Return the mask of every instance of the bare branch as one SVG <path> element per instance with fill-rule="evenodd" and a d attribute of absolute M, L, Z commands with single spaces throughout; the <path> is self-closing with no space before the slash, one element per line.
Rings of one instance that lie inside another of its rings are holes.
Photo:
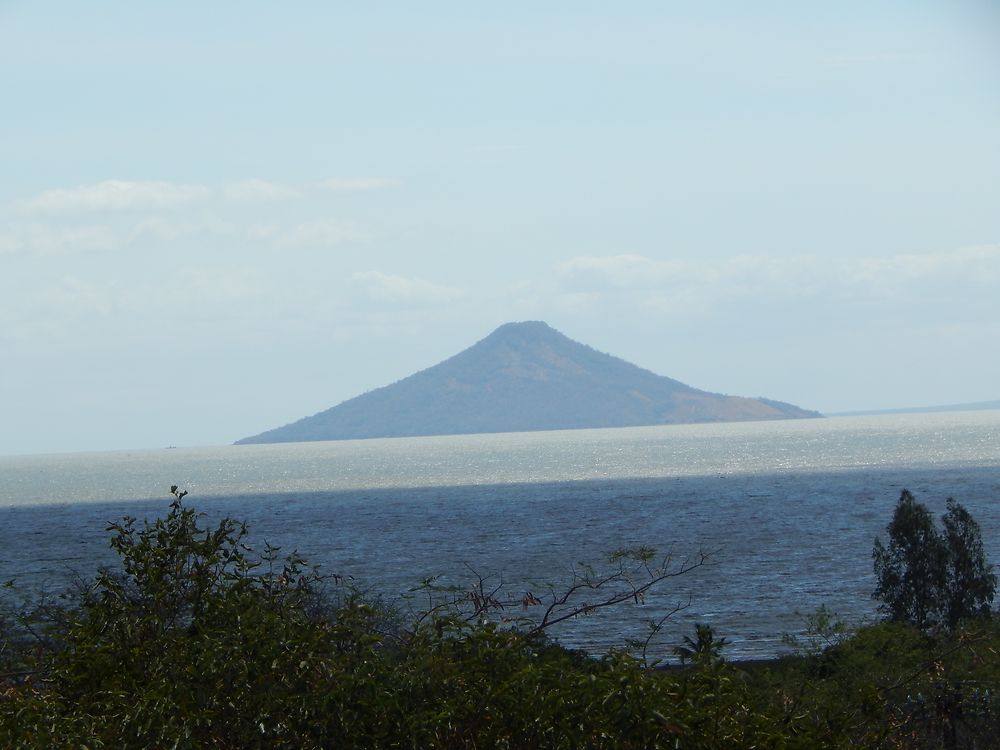
<path fill-rule="evenodd" d="M 608 556 L 609 568 L 599 572 L 581 562 L 571 568 L 569 581 L 561 587 L 549 584 L 547 595 L 540 596 L 530 590 L 516 594 L 504 591 L 507 584 L 500 574 L 484 575 L 471 566 L 465 565 L 474 577 L 470 587 L 436 586 L 430 578 L 414 591 L 421 590 L 428 593 L 427 605 L 416 621 L 416 627 L 430 619 L 440 619 L 442 615 L 450 614 L 460 622 L 485 624 L 495 612 L 503 623 L 508 623 L 530 637 L 542 634 L 560 623 L 607 608 L 626 603 L 644 604 L 648 593 L 663 581 L 685 575 L 707 563 L 711 553 L 703 550 L 677 561 L 671 551 L 657 559 L 655 551 L 647 547 L 619 550 Z M 659 631 L 666 620 L 688 605 L 679 603 L 657 621 L 651 621 L 652 633 L 642 644 L 646 649 L 653 634 Z M 437 598 L 438 593 L 446 595 L 443 601 Z"/>

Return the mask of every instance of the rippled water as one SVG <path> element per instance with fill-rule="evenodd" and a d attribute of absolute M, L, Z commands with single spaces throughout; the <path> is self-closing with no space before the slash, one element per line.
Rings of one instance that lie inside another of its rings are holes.
<path fill-rule="evenodd" d="M 904 486 L 939 514 L 948 495 L 965 504 L 981 524 L 990 557 L 1000 557 L 1000 411 L 639 428 L 0 458 L 0 577 L 59 586 L 71 570 L 86 574 L 110 559 L 105 526 L 125 513 L 149 518 L 166 510 L 171 483 L 189 489 L 188 503 L 214 517 L 229 515 L 249 521 L 253 538 L 296 549 L 329 571 L 353 575 L 358 584 L 392 594 L 407 590 L 428 575 L 443 574 L 467 584 L 470 566 L 482 573 L 501 573 L 513 592 L 561 583 L 575 561 L 599 563 L 606 552 L 623 545 L 648 544 L 682 557 L 701 548 L 712 550 L 712 564 L 666 584 L 645 605 L 575 620 L 557 634 L 564 642 L 598 651 L 642 633 L 643 622 L 679 602 L 691 602 L 660 641 L 665 650 L 697 622 L 708 622 L 733 642 L 731 657 L 775 654 L 783 633 L 800 631 L 804 614 L 823 604 L 853 619 L 873 615 L 870 549 L 875 535 L 881 533 Z"/>

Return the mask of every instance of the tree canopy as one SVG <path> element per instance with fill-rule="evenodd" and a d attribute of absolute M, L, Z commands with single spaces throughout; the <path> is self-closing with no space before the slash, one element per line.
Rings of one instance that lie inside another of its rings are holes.
<path fill-rule="evenodd" d="M 947 499 L 947 512 L 942 516 L 943 530 L 938 529 L 929 510 L 905 488 L 901 494 L 892 519 L 887 526 L 888 544 L 876 538 L 873 551 L 874 571 L 878 582 L 872 596 L 881 601 L 880 609 L 889 620 L 909 622 L 921 628 L 936 626 L 953 628 L 963 619 L 988 613 L 995 594 L 996 577 L 985 555 L 979 526 L 966 509 L 952 498 Z"/>

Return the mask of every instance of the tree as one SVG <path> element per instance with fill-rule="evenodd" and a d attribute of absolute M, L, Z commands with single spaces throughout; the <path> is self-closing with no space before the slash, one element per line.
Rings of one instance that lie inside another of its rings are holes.
<path fill-rule="evenodd" d="M 986 557 L 983 547 L 979 525 L 962 505 L 949 498 L 947 502 L 947 512 L 943 515 L 944 536 L 948 551 L 948 559 L 945 612 L 945 624 L 952 629 L 962 618 L 987 614 L 995 594 L 997 579 Z"/>
<path fill-rule="evenodd" d="M 892 520 L 887 526 L 888 546 L 876 537 L 873 552 L 874 571 L 878 582 L 872 597 L 882 601 L 880 607 L 889 620 L 910 622 L 922 629 L 939 624 L 952 629 L 961 619 L 986 613 L 994 597 L 996 578 L 985 556 L 978 525 L 965 508 L 949 497 L 943 518 L 944 532 L 938 530 L 928 509 L 904 489 L 897 504 Z"/>
<path fill-rule="evenodd" d="M 682 645 L 675 646 L 672 650 L 674 654 L 680 658 L 682 665 L 690 662 L 701 665 L 710 665 L 722 662 L 721 649 L 728 644 L 727 638 L 716 638 L 714 630 L 710 625 L 698 622 L 695 626 L 695 637 L 685 636 Z"/>

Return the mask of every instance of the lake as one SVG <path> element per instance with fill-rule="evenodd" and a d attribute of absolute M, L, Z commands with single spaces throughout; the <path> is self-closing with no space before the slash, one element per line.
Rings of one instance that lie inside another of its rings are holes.
<path fill-rule="evenodd" d="M 553 634 L 564 643 L 599 653 L 644 633 L 644 622 L 682 602 L 690 605 L 674 617 L 653 650 L 664 654 L 699 622 L 707 622 L 732 643 L 726 652 L 732 659 L 778 654 L 783 633 L 801 634 L 805 615 L 822 605 L 853 621 L 873 617 L 871 551 L 874 537 L 884 532 L 902 488 L 908 488 L 938 516 L 950 495 L 966 506 L 980 523 L 989 558 L 1000 560 L 1000 410 L 675 426 L 31 456 L 0 457 L 0 580 L 16 579 L 20 587 L 59 589 L 75 574 L 90 575 L 98 565 L 113 562 L 105 526 L 126 514 L 149 519 L 167 511 L 173 483 L 190 491 L 184 502 L 214 519 L 227 515 L 249 522 L 252 544 L 267 542 L 298 551 L 325 570 L 351 576 L 360 587 L 393 597 L 435 574 L 462 586 L 471 583 L 473 573 L 500 574 L 512 593 L 565 583 L 575 562 L 599 564 L 612 549 L 644 543 L 681 559 L 702 549 L 711 551 L 710 564 L 666 583 L 641 606 L 632 605 L 571 621 Z"/>

